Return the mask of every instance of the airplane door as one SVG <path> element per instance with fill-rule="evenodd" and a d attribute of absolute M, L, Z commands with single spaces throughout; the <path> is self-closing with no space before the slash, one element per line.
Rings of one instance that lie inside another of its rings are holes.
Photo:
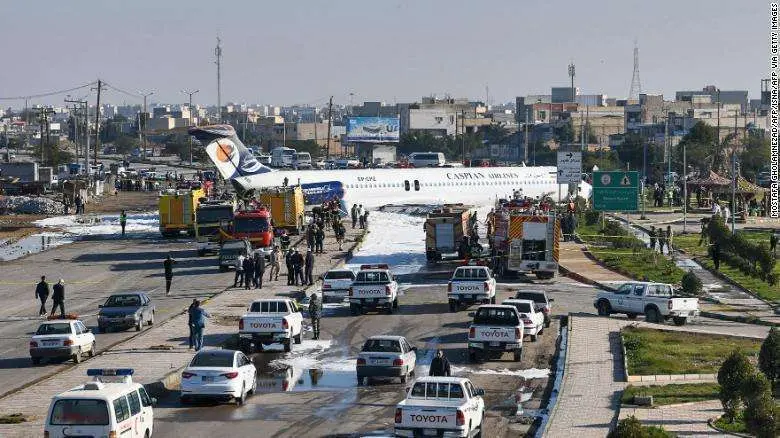
<path fill-rule="evenodd" d="M 410 191 L 410 184 L 408 180 L 405 180 L 404 183 L 405 191 Z"/>
<path fill-rule="evenodd" d="M 419 191 L 420 189 L 420 184 L 418 180 L 414 180 L 414 187 L 415 191 Z"/>

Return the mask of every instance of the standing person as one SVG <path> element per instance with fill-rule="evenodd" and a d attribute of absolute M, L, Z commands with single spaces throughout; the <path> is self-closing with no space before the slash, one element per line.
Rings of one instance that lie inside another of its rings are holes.
<path fill-rule="evenodd" d="M 45 280 L 45 276 L 41 276 L 41 280 L 36 286 L 35 294 L 35 298 L 40 300 L 41 304 L 39 310 L 39 316 L 45 316 L 47 312 L 46 309 L 46 302 L 48 298 L 50 291 L 49 284 Z"/>
<path fill-rule="evenodd" d="M 364 229 L 365 228 L 364 219 L 364 215 L 365 211 L 361 203 L 358 208 L 358 217 L 360 228 L 360 229 Z"/>
<path fill-rule="evenodd" d="M 206 310 L 201 307 L 201 303 L 196 300 L 191 307 L 189 311 L 190 319 L 193 325 L 193 334 L 195 351 L 199 351 L 203 346 L 203 333 L 206 323 L 206 319 L 211 317 L 210 315 Z"/>
<path fill-rule="evenodd" d="M 290 242 L 290 238 L 286 230 L 283 230 L 281 235 L 279 239 L 280 240 L 281 250 L 286 252 L 289 248 Z"/>
<path fill-rule="evenodd" d="M 340 221 L 337 226 L 338 227 L 336 233 L 336 238 L 338 246 L 338 250 L 341 251 L 342 249 L 346 230 L 344 224 Z"/>
<path fill-rule="evenodd" d="M 305 285 L 304 277 L 303 272 L 304 258 L 300 251 L 296 248 L 292 257 L 293 266 L 294 272 L 294 285 Z"/>
<path fill-rule="evenodd" d="M 125 231 L 127 219 L 127 214 L 126 216 L 125 210 L 122 210 L 119 217 L 119 220 L 121 228 L 121 233 L 122 237 L 125 237 Z"/>
<path fill-rule="evenodd" d="M 280 258 L 281 256 L 278 245 L 275 245 L 270 255 L 269 283 L 271 280 L 278 281 L 278 277 L 280 269 Z"/>
<path fill-rule="evenodd" d="M 287 285 L 294 285 L 295 281 L 295 275 L 293 261 L 294 250 L 291 248 L 287 250 L 285 256 L 285 260 L 287 272 Z"/>
<path fill-rule="evenodd" d="M 198 299 L 193 299 L 192 303 L 188 306 L 188 323 L 189 335 L 188 339 L 189 341 L 189 345 L 188 349 L 193 349 L 195 342 L 195 337 L 194 339 L 195 331 L 195 327 L 193 317 L 193 310 L 198 302 Z"/>
<path fill-rule="evenodd" d="M 63 320 L 65 318 L 64 303 L 65 292 L 64 289 L 64 279 L 59 279 L 58 283 L 53 286 L 53 292 L 52 297 L 53 303 L 50 316 L 54 315 L 58 306 L 60 310 L 60 316 Z"/>
<path fill-rule="evenodd" d="M 323 243 L 324 243 L 325 234 L 323 229 L 319 227 L 318 227 L 316 231 L 315 232 L 315 250 L 319 253 L 323 253 L 324 249 Z"/>
<path fill-rule="evenodd" d="M 356 225 L 358 218 L 358 209 L 357 204 L 353 204 L 351 211 L 352 228 L 354 229 Z"/>
<path fill-rule="evenodd" d="M 171 256 L 170 252 L 163 263 L 164 267 L 164 274 L 166 285 L 166 295 L 169 295 L 173 277 L 173 266 L 176 262 Z"/>
<path fill-rule="evenodd" d="M 253 258 L 251 254 L 247 254 L 243 261 L 244 281 L 244 286 L 245 290 L 250 290 L 252 283 L 254 275 L 254 262 Z"/>
<path fill-rule="evenodd" d="M 444 356 L 443 351 L 439 349 L 436 354 L 431 363 L 429 371 L 429 376 L 445 376 L 449 377 L 451 374 L 451 368 L 448 359 Z"/>
<path fill-rule="evenodd" d="M 729 220 L 731 216 L 731 212 L 728 205 L 725 205 L 722 210 L 722 215 L 724 219 L 724 224 L 728 224 Z"/>
<path fill-rule="evenodd" d="M 234 266 L 235 267 L 234 286 L 232 287 L 241 287 L 245 279 L 244 272 L 244 254 L 240 253 L 237 257 Z"/>
<path fill-rule="evenodd" d="M 311 250 L 315 248 L 315 233 L 316 233 L 314 225 L 310 224 L 307 228 L 306 236 L 307 248 Z"/>
<path fill-rule="evenodd" d="M 716 272 L 718 269 L 719 271 L 720 259 L 720 245 L 718 241 L 717 240 L 713 243 L 712 250 L 712 257 Z"/>
<path fill-rule="evenodd" d="M 665 240 L 667 249 L 667 253 L 671 254 L 672 252 L 672 238 L 673 234 L 672 233 L 671 226 L 667 224 Z"/>
<path fill-rule="evenodd" d="M 305 282 L 303 284 L 313 285 L 313 273 L 314 257 L 313 253 L 311 249 L 307 249 L 307 251 L 304 262 L 305 267 L 304 278 Z"/>
<path fill-rule="evenodd" d="M 369 211 L 367 210 L 365 210 L 363 214 L 363 220 L 362 218 L 363 226 L 365 229 L 368 225 L 368 221 Z"/>
<path fill-rule="evenodd" d="M 702 218 L 700 222 L 700 239 L 698 245 L 700 246 L 704 243 L 708 243 L 708 239 L 707 228 L 708 222 L 707 218 Z"/>
<path fill-rule="evenodd" d="M 653 251 L 655 251 L 656 241 L 656 231 L 654 226 L 651 226 L 651 228 L 649 234 L 649 248 Z"/>
<path fill-rule="evenodd" d="M 659 251 L 662 255 L 664 252 L 664 247 L 666 243 L 665 235 L 663 229 L 659 227 L 656 231 L 657 240 L 659 249 Z"/>
<path fill-rule="evenodd" d="M 322 310 L 322 305 L 316 293 L 313 293 L 310 298 L 308 310 L 311 321 L 313 333 L 313 339 L 318 340 L 320 333 L 320 322 Z"/>
<path fill-rule="evenodd" d="M 74 202 L 76 209 L 76 214 L 82 214 L 83 212 L 83 201 L 79 193 L 74 198 Z"/>
<path fill-rule="evenodd" d="M 770 250 L 774 255 L 776 252 L 776 250 L 778 242 L 778 235 L 774 233 L 770 236 L 770 242 L 769 240 L 770 246 Z"/>
<path fill-rule="evenodd" d="M 253 282 L 256 289 L 262 289 L 262 284 L 263 280 L 264 272 L 266 268 L 265 257 L 259 253 L 255 253 L 254 268 L 254 280 Z"/>

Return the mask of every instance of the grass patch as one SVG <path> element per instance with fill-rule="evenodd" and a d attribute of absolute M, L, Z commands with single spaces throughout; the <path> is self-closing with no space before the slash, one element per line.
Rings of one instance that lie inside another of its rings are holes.
<path fill-rule="evenodd" d="M 652 396 L 654 405 L 664 405 L 711 400 L 718 399 L 719 385 L 716 383 L 698 383 L 696 384 L 678 384 L 643 386 L 637 386 L 629 385 L 624 391 L 621 398 L 622 403 L 627 404 L 632 404 L 634 395 L 643 396 Z"/>
<path fill-rule="evenodd" d="M 23 423 L 28 421 L 27 417 L 20 413 L 12 413 L 14 414 L 0 415 L 0 424 L 18 424 Z"/>
<path fill-rule="evenodd" d="M 719 417 L 714 423 L 715 426 L 720 429 L 727 432 L 740 433 L 747 433 L 747 429 L 741 414 L 739 414 L 732 423 L 728 423 L 723 416 Z"/>
<path fill-rule="evenodd" d="M 731 266 L 724 262 L 721 262 L 719 272 L 744 288 L 748 289 L 756 294 L 761 298 L 768 301 L 780 302 L 780 287 L 776 285 L 772 286 L 764 281 L 745 274 L 738 269 Z M 704 268 L 714 271 L 714 265 L 707 252 L 707 247 L 704 245 L 699 246 L 699 235 L 690 235 L 682 235 L 674 238 L 674 245 L 689 254 L 699 259 Z M 762 233 L 745 232 L 746 235 L 750 235 L 752 240 L 754 234 L 760 237 Z M 774 272 L 780 274 L 780 263 L 775 264 Z M 769 233 L 763 233 L 768 241 Z"/>
<path fill-rule="evenodd" d="M 591 247 L 590 250 L 593 255 L 608 268 L 626 273 L 630 277 L 637 280 L 644 280 L 664 283 L 679 284 L 685 271 L 678 267 L 669 259 L 660 254 L 653 255 L 652 251 L 646 250 L 642 250 L 636 251 L 632 249 L 620 248 L 596 249 Z"/>
<path fill-rule="evenodd" d="M 732 351 L 739 349 L 749 356 L 754 356 L 758 353 L 762 340 L 700 333 L 673 331 L 666 331 L 628 326 L 622 330 L 629 374 L 635 375 L 698 374 L 716 374 L 723 361 Z"/>

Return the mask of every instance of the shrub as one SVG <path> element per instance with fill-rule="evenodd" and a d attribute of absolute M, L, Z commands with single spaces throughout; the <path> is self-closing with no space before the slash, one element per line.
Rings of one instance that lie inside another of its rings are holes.
<path fill-rule="evenodd" d="M 744 418 L 746 429 L 758 438 L 772 438 L 777 436 L 780 431 L 780 422 L 778 416 L 780 413 L 768 391 L 768 383 L 766 383 L 767 390 L 758 396 L 750 399 L 746 406 L 744 413 Z M 761 374 L 756 374 L 763 377 Z"/>
<path fill-rule="evenodd" d="M 618 422 L 617 427 L 608 434 L 606 438 L 671 438 L 674 436 L 667 432 L 662 428 L 653 426 L 649 427 L 642 426 L 641 422 L 634 416 L 630 416 Z"/>
<path fill-rule="evenodd" d="M 690 270 L 684 274 L 682 278 L 682 289 L 684 293 L 688 295 L 697 296 L 701 295 L 703 288 L 702 282 L 701 281 L 692 270 Z"/>
<path fill-rule="evenodd" d="M 587 211 L 584 213 L 585 225 L 594 225 L 598 223 L 600 218 L 601 213 L 596 211 Z"/>
<path fill-rule="evenodd" d="M 755 370 L 753 366 L 742 352 L 738 351 L 734 351 L 723 363 L 720 368 L 717 376 L 720 387 L 719 397 L 723 407 L 724 415 L 729 422 L 732 422 L 743 405 L 742 390 L 742 385 L 751 375 L 755 374 Z"/>
<path fill-rule="evenodd" d="M 766 377 L 772 386 L 774 395 L 780 393 L 780 362 L 780 332 L 776 327 L 772 327 L 767 337 L 763 342 L 761 346 L 758 358 L 758 365 L 760 370 Z"/>

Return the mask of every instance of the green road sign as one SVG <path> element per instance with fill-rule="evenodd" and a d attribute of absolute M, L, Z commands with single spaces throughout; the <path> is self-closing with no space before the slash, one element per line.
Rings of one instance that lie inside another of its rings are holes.
<path fill-rule="evenodd" d="M 629 212 L 638 211 L 639 183 L 639 176 L 637 171 L 597 171 L 593 173 L 593 210 L 600 211 Z"/>

